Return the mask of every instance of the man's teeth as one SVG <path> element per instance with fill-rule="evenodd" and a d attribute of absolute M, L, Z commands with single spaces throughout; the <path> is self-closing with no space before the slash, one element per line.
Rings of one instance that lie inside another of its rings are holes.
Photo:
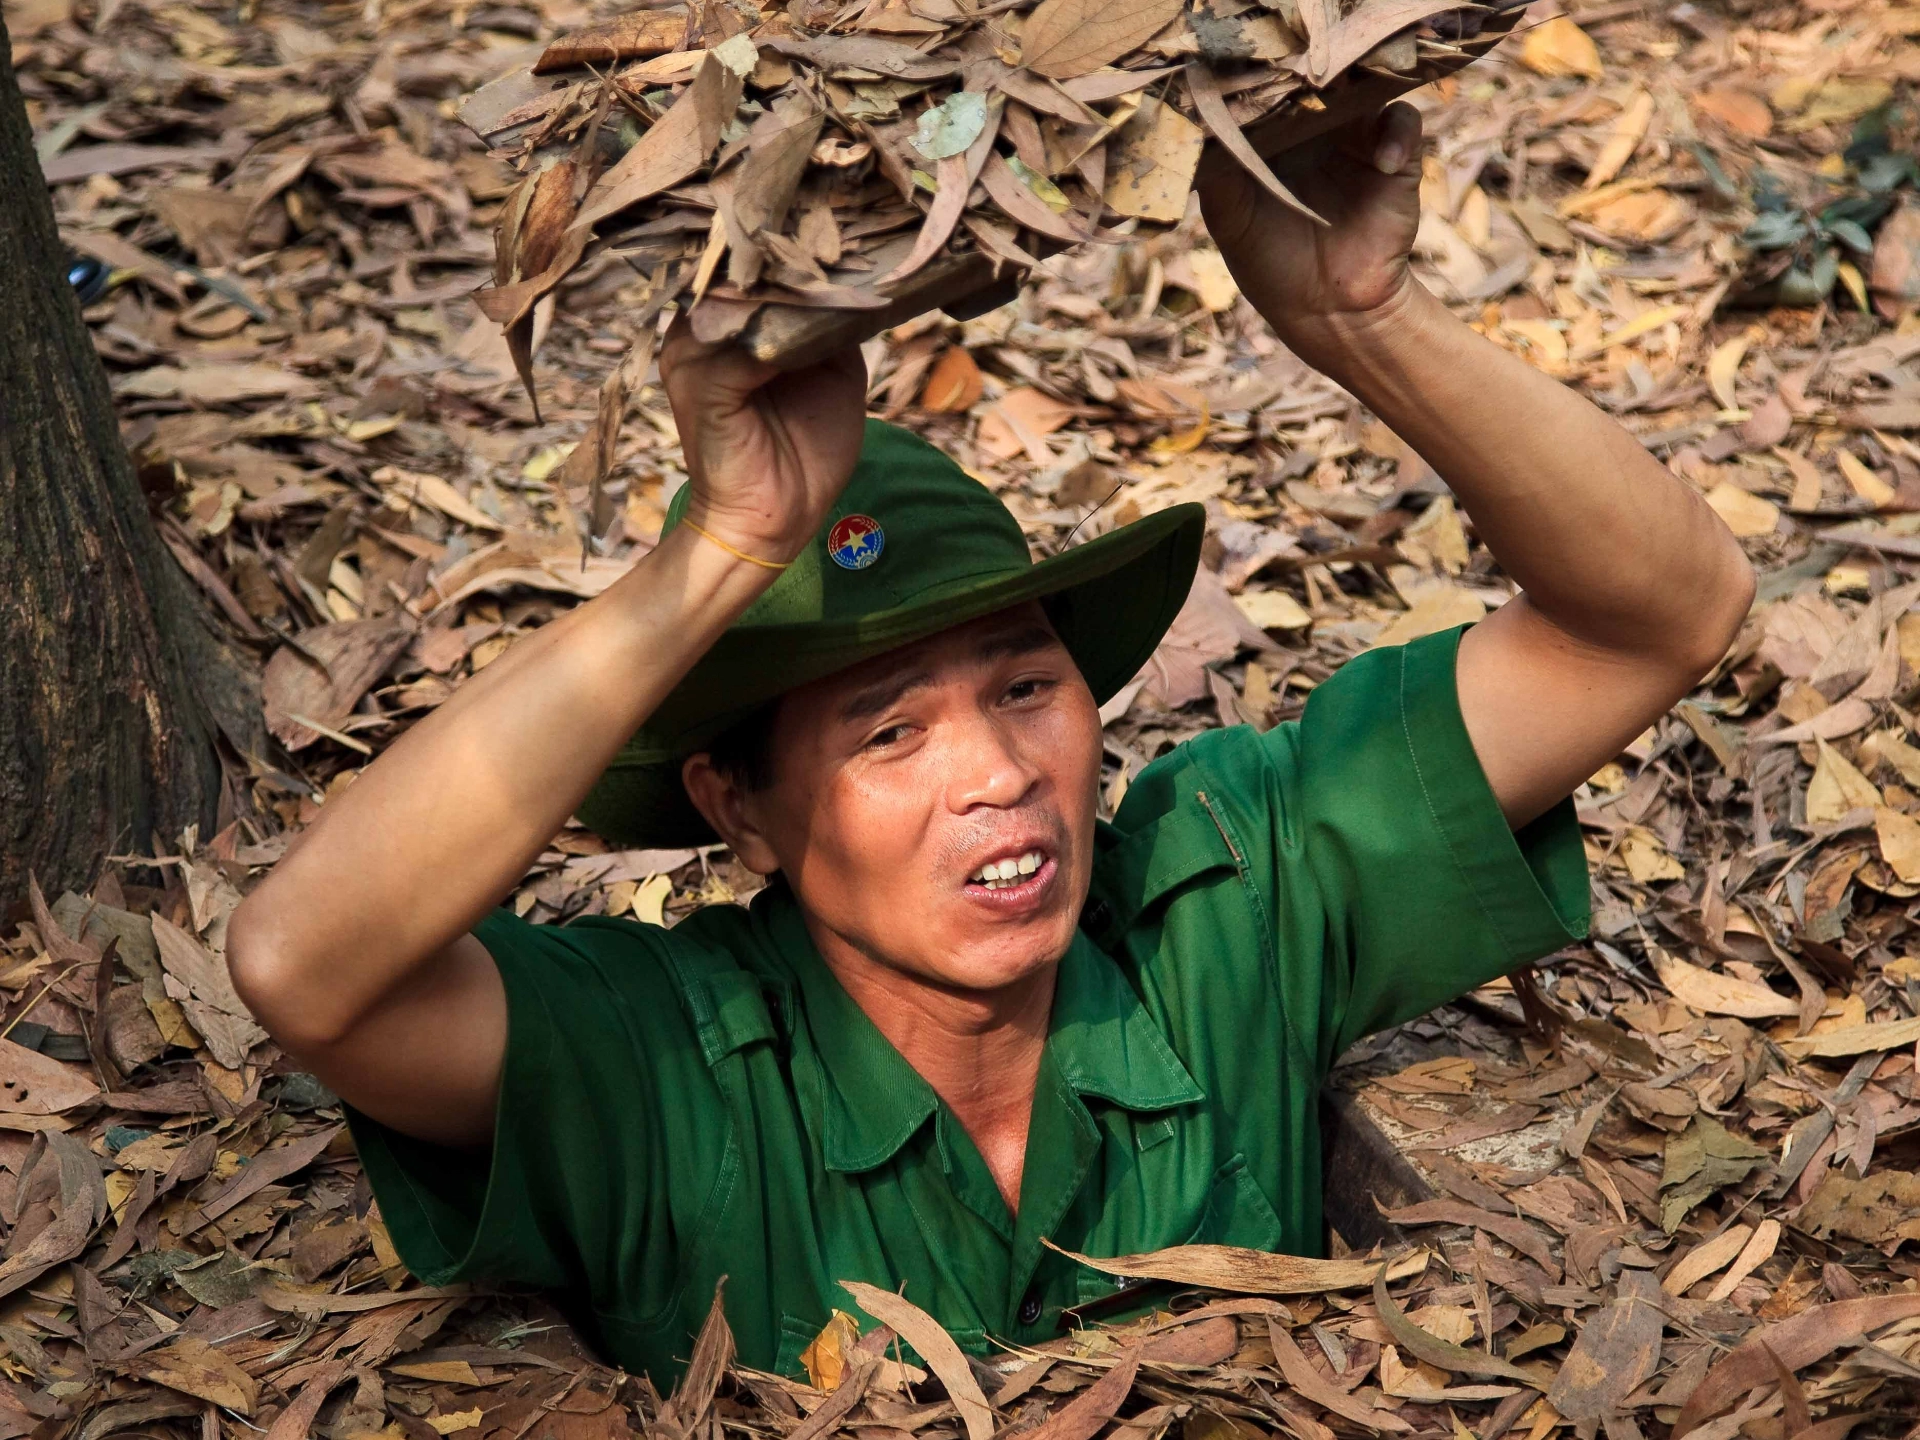
<path fill-rule="evenodd" d="M 1045 861 L 1039 851 L 1029 851 L 1019 856 L 985 864 L 969 877 L 971 883 L 981 884 L 990 889 L 1003 888 L 1035 873 Z"/>

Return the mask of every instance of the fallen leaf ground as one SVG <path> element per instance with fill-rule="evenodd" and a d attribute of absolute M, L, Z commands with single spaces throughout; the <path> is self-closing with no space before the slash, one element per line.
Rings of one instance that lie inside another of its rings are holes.
<path fill-rule="evenodd" d="M 614 1436 L 646 1423 L 666 1434 L 957 1438 L 963 1420 L 1046 1425 L 1046 1440 L 1140 1440 L 1365 1434 L 1657 1437 L 1702 1420 L 1710 1440 L 1909 1433 L 1920 1412 L 1920 1092 L 1920 738 L 1911 733 L 1920 661 L 1920 207 L 1909 202 L 1920 11 L 1867 3 L 1537 6 L 1495 56 L 1422 98 L 1438 145 L 1426 178 L 1422 271 L 1485 334 L 1580 388 L 1712 499 L 1764 571 L 1759 606 L 1725 663 L 1577 797 L 1595 875 L 1593 940 L 1355 1051 L 1336 1084 L 1414 1160 L 1422 1186 L 1390 1199 L 1391 1244 L 1428 1247 L 1384 1292 L 1347 1270 L 1270 1299 L 1225 1299 L 1148 1332 L 1095 1333 L 906 1390 L 898 1354 L 830 1331 L 811 1354 L 818 1390 L 729 1371 L 719 1329 L 702 1342 L 707 1377 L 665 1409 L 647 1384 L 592 1363 L 542 1301 L 423 1290 L 400 1269 L 329 1095 L 278 1057 L 228 987 L 219 957 L 231 908 L 367 759 L 525 632 L 606 585 L 650 542 L 681 473 L 673 423 L 656 389 L 636 393 L 614 450 L 612 530 L 582 562 L 587 495 L 561 463 L 593 419 L 601 379 L 632 346 L 639 279 L 615 257 L 576 271 L 540 320 L 538 424 L 496 331 L 464 297 L 491 272 L 489 225 L 513 177 L 453 120 L 458 98 L 598 12 L 568 0 L 533 9 L 420 0 L 222 5 L 170 0 L 7 0 L 7 24 L 64 233 L 108 283 L 86 311 L 168 545 L 263 658 L 266 717 L 283 749 L 252 768 L 214 836 L 155 837 L 0 940 L 0 1435 Z M 962 325 L 928 317 L 873 343 L 874 409 L 923 430 L 1000 490 L 1043 552 L 1183 499 L 1214 513 L 1201 583 L 1161 652 L 1109 711 L 1107 803 L 1158 753 L 1208 725 L 1282 723 L 1353 653 L 1477 617 L 1513 593 L 1429 467 L 1274 344 L 1192 223 L 1169 237 L 1055 260 L 1013 305 Z M 750 893 L 753 880 L 720 852 L 619 852 L 569 827 L 506 902 L 539 921 L 600 912 L 661 922 Z"/>

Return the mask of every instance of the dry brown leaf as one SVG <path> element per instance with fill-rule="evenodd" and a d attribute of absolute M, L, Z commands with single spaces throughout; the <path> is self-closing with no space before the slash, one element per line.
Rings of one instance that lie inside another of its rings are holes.
<path fill-rule="evenodd" d="M 197 1336 L 181 1335 L 162 1349 L 143 1357 L 136 1368 L 144 1378 L 244 1415 L 251 1415 L 259 1399 L 258 1383 L 230 1358 Z"/>
<path fill-rule="evenodd" d="M 678 11 L 644 9 L 574 31 L 551 42 L 532 66 L 536 75 L 587 64 L 603 66 L 611 62 L 645 58 L 673 50 L 687 34 L 687 15 Z"/>
<path fill-rule="evenodd" d="M 1780 518 L 1780 509 L 1771 502 L 1729 481 L 1723 481 L 1706 495 L 1708 504 L 1736 536 L 1746 538 L 1770 535 L 1777 529 Z"/>
<path fill-rule="evenodd" d="M 1172 224 L 1183 218 L 1204 144 L 1204 133 L 1169 104 L 1149 99 L 1109 142 L 1104 200 L 1117 214 Z"/>
<path fill-rule="evenodd" d="M 1875 810 L 1875 827 L 1881 857 L 1901 881 L 1910 884 L 1920 883 L 1920 820 L 1883 806 Z"/>
<path fill-rule="evenodd" d="M 966 348 L 956 345 L 946 348 L 931 368 L 920 396 L 920 407 L 936 413 L 957 413 L 966 411 L 981 399 L 985 383 L 978 366 Z"/>
<path fill-rule="evenodd" d="M 1647 91 L 1639 88 L 1625 107 L 1583 183 L 1583 188 L 1593 189 L 1615 178 L 1631 159 L 1647 132 L 1653 112 L 1653 96 Z"/>
<path fill-rule="evenodd" d="M 962 1351 L 936 1319 L 900 1296 L 860 1282 L 842 1280 L 841 1285 L 866 1312 L 890 1327 L 918 1353 L 941 1381 L 958 1410 L 970 1440 L 991 1440 L 996 1427 L 993 1414 Z"/>
<path fill-rule="evenodd" d="M 1392 1273 L 1387 1265 L 1375 1263 L 1372 1287 L 1375 1308 L 1381 1323 L 1397 1344 L 1421 1361 L 1446 1371 L 1512 1380 L 1537 1390 L 1544 1388 L 1542 1381 L 1532 1373 L 1502 1359 L 1473 1351 L 1434 1336 L 1415 1323 L 1395 1302 L 1386 1288 Z"/>
<path fill-rule="evenodd" d="M 1738 1224 L 1698 1244 L 1678 1260 L 1661 1283 L 1661 1289 L 1670 1295 L 1684 1295 L 1690 1288 L 1732 1261 L 1740 1254 L 1753 1233 L 1753 1226 Z"/>
<path fill-rule="evenodd" d="M 743 91 L 743 79 L 724 62 L 708 54 L 688 87 L 667 112 L 624 156 L 595 183 L 582 202 L 573 225 L 582 230 L 690 177 L 711 157 L 725 127 L 736 111 Z"/>
<path fill-rule="evenodd" d="M 1182 0 L 1044 0 L 1028 17 L 1021 36 L 1021 61 L 1027 68 L 1056 80 L 1086 75 L 1140 47 L 1181 13 Z"/>
<path fill-rule="evenodd" d="M 284 645 L 268 662 L 262 678 L 262 694 L 268 727 L 291 751 L 305 748 L 321 737 L 311 722 L 333 728 L 346 719 L 360 700 L 413 639 L 414 627 L 403 611 L 376 619 L 338 622 L 303 631 L 300 649 Z"/>
<path fill-rule="evenodd" d="M 1807 818 L 1810 823 L 1831 823 L 1856 809 L 1880 809 L 1884 803 L 1882 795 L 1863 774 L 1824 739 L 1816 739 L 1818 760 L 1807 789 Z"/>
<path fill-rule="evenodd" d="M 1172 1247 L 1153 1253 L 1103 1258 L 1091 1257 L 1044 1242 L 1069 1258 L 1105 1274 L 1171 1281 L 1225 1291 L 1264 1295 L 1300 1295 L 1366 1288 L 1383 1266 L 1377 1260 L 1325 1260 L 1207 1244 Z M 1389 1280 L 1416 1273 L 1426 1265 L 1426 1251 L 1414 1251 L 1386 1265 Z"/>
<path fill-rule="evenodd" d="M 1920 1313 L 1920 1294 L 1878 1296 L 1824 1304 L 1750 1334 L 1738 1347 L 1714 1364 L 1701 1384 L 1687 1397 L 1673 1428 L 1674 1440 L 1680 1440 L 1706 1420 L 1718 1415 L 1751 1390 L 1776 1378 L 1776 1363 L 1795 1371 L 1818 1360 L 1855 1337 Z"/>
<path fill-rule="evenodd" d="M 1781 1042 L 1784 1048 L 1801 1057 L 1845 1057 L 1899 1049 L 1920 1041 L 1920 1018 L 1892 1022 L 1846 1026 Z"/>
<path fill-rule="evenodd" d="M 1647 1271 L 1627 1270 L 1620 1274 L 1617 1298 L 1596 1315 L 1586 1319 L 1569 1354 L 1558 1369 L 1546 1398 L 1557 1414 L 1577 1422 L 1594 1422 L 1612 1413 L 1658 1369 L 1665 1316 L 1658 1285 Z"/>
<path fill-rule="evenodd" d="M 1376 1408 L 1340 1389 L 1322 1376 L 1307 1359 L 1279 1321 L 1270 1317 L 1267 1322 L 1270 1344 L 1281 1372 L 1288 1385 L 1312 1403 L 1372 1431 L 1390 1433 L 1406 1433 L 1414 1427 L 1390 1411 Z"/>
<path fill-rule="evenodd" d="M 1137 1343 L 1126 1349 L 1115 1364 L 1097 1381 L 1051 1414 L 1040 1426 L 1031 1432 L 1032 1440 L 1090 1440 L 1106 1426 L 1130 1394 L 1142 1355 L 1141 1347 Z"/>
<path fill-rule="evenodd" d="M 1686 1006 L 1703 1013 L 1738 1016 L 1751 1019 L 1798 1016 L 1799 1004 L 1764 985 L 1701 969 L 1654 947 L 1649 947 L 1650 960 L 1663 985 Z"/>
<path fill-rule="evenodd" d="M 1520 52 L 1521 63 L 1540 74 L 1553 77 L 1578 76 L 1596 80 L 1602 78 L 1604 70 L 1597 48 L 1590 36 L 1572 20 L 1561 14 L 1532 26 L 1524 32 Z"/>
<path fill-rule="evenodd" d="M 1372 642 L 1373 648 L 1403 644 L 1459 625 L 1475 623 L 1486 615 L 1486 604 L 1479 596 L 1461 586 L 1446 584 L 1436 586 L 1421 595 L 1410 608 L 1381 631 Z"/>
<path fill-rule="evenodd" d="M 1749 90 L 1734 85 L 1718 85 L 1690 97 L 1690 102 L 1695 109 L 1736 133 L 1751 139 L 1761 139 L 1770 134 L 1773 127 L 1773 115 L 1765 99 Z"/>
<path fill-rule="evenodd" d="M 100 1094 L 99 1086 L 80 1066 L 67 1064 L 10 1041 L 0 1038 L 0 1111 L 17 1115 L 52 1116 L 91 1100 Z"/>

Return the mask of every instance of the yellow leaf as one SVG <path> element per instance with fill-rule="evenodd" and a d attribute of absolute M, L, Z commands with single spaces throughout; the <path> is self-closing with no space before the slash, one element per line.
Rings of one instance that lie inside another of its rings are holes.
<path fill-rule="evenodd" d="M 1867 773 L 1883 764 L 1894 770 L 1909 787 L 1920 789 L 1920 750 L 1906 743 L 1898 729 L 1890 729 L 1871 734 L 1859 743 L 1858 756 Z"/>
<path fill-rule="evenodd" d="M 1818 508 L 1822 495 L 1822 478 L 1818 467 L 1806 457 L 1780 446 L 1773 446 L 1772 453 L 1786 465 L 1794 477 L 1793 491 L 1788 503 L 1788 509 L 1798 512 L 1812 511 Z"/>
<path fill-rule="evenodd" d="M 1464 1306 L 1447 1304 L 1429 1304 L 1418 1311 L 1410 1312 L 1408 1318 L 1426 1332 L 1452 1344 L 1465 1345 L 1475 1329 L 1473 1312 Z"/>
<path fill-rule="evenodd" d="M 1438 568 L 1449 574 L 1459 574 L 1469 563 L 1469 546 L 1458 511 L 1451 497 L 1443 496 L 1434 500 L 1415 523 L 1402 531 L 1396 546 L 1410 563 Z"/>
<path fill-rule="evenodd" d="M 1884 803 L 1881 794 L 1857 768 L 1843 757 L 1824 739 L 1817 738 L 1818 760 L 1807 790 L 1806 815 L 1808 822 L 1814 824 L 1832 823 L 1857 808 L 1879 809 Z"/>
<path fill-rule="evenodd" d="M 1835 451 L 1835 457 L 1842 474 L 1856 494 L 1877 509 L 1890 505 L 1897 497 L 1896 490 L 1849 450 Z"/>
<path fill-rule="evenodd" d="M 477 1386 L 481 1383 L 468 1361 L 438 1361 L 394 1364 L 386 1367 L 394 1373 L 411 1378 L 430 1382 Z"/>
<path fill-rule="evenodd" d="M 1402 644 L 1458 625 L 1476 622 L 1485 616 L 1485 603 L 1472 592 L 1454 585 L 1437 585 L 1378 634 L 1371 648 Z"/>
<path fill-rule="evenodd" d="M 1256 592 L 1246 592 L 1233 597 L 1234 602 L 1251 622 L 1263 629 L 1290 631 L 1306 628 L 1312 624 L 1312 616 L 1285 590 L 1267 590 Z"/>
<path fill-rule="evenodd" d="M 469 1410 L 444 1415 L 428 1417 L 427 1423 L 437 1434 L 444 1435 L 479 1427 L 483 1417 L 483 1410 L 479 1406 Z"/>
<path fill-rule="evenodd" d="M 632 910 L 635 917 L 644 923 L 657 926 L 664 926 L 664 907 L 672 891 L 672 878 L 668 875 L 663 874 L 650 877 L 636 889 L 632 902 Z"/>
<path fill-rule="evenodd" d="M 1191 453 L 1205 441 L 1210 430 L 1210 409 L 1203 399 L 1200 415 L 1196 423 L 1186 430 L 1158 438 L 1152 442 L 1148 448 L 1151 453 L 1162 455 L 1175 455 Z"/>
<path fill-rule="evenodd" d="M 1655 308 L 1630 320 L 1606 336 L 1598 345 L 1573 358 L 1586 358 L 1587 354 L 1605 350 L 1640 338 L 1688 315 L 1691 307 L 1680 304 L 1670 304 Z"/>
<path fill-rule="evenodd" d="M 1636 883 L 1646 884 L 1681 879 L 1685 877 L 1685 869 L 1669 852 L 1653 832 L 1637 826 L 1628 830 L 1618 850 L 1619 860 Z"/>
<path fill-rule="evenodd" d="M 1892 95 L 1892 83 L 1880 79 L 1851 80 L 1834 77 L 1823 82 L 1813 93 L 1804 111 L 1783 127 L 1792 133 L 1839 122 L 1850 122 L 1885 103 Z"/>
<path fill-rule="evenodd" d="M 1596 44 L 1578 25 L 1565 16 L 1557 16 L 1527 30 L 1523 38 L 1520 57 L 1522 64 L 1539 74 L 1551 77 L 1582 76 L 1597 80 L 1603 76 L 1604 69 Z"/>
<path fill-rule="evenodd" d="M 1221 253 L 1215 249 L 1203 246 L 1177 258 L 1185 261 L 1182 284 L 1190 277 L 1191 287 L 1209 312 L 1222 313 L 1231 309 L 1239 296 L 1239 289 Z M 1174 266 L 1168 265 L 1168 279 L 1174 279 Z"/>
<path fill-rule="evenodd" d="M 1478 184 L 1473 184 L 1463 199 L 1456 220 L 1456 227 L 1463 238 L 1477 249 L 1484 251 L 1492 244 L 1492 216 L 1491 203 L 1485 192 Z"/>
<path fill-rule="evenodd" d="M 375 483 L 391 491 L 394 497 L 406 503 L 423 504 L 452 520 L 465 524 L 472 528 L 499 531 L 504 528 L 501 522 L 488 515 L 461 495 L 449 481 L 429 473 L 408 471 L 390 464 L 375 471 L 372 478 Z"/>
<path fill-rule="evenodd" d="M 123 1171 L 112 1171 L 105 1176 L 104 1185 L 111 1214 L 117 1220 L 123 1216 L 126 1204 L 140 1184 L 133 1174 Z"/>
<path fill-rule="evenodd" d="M 1781 513 L 1776 505 L 1762 497 L 1755 495 L 1730 481 L 1723 481 L 1705 496 L 1709 506 L 1720 516 L 1735 536 L 1746 538 L 1772 534 L 1778 524 Z"/>
<path fill-rule="evenodd" d="M 1703 1013 L 1735 1016 L 1747 1019 L 1795 1016 L 1799 1015 L 1799 1003 L 1766 986 L 1696 967 L 1655 947 L 1648 947 L 1654 969 L 1667 990 L 1689 1008 Z"/>
<path fill-rule="evenodd" d="M 1109 141 L 1104 201 L 1119 214 L 1170 224 L 1179 222 L 1185 215 L 1192 182 L 1204 144 L 1204 132 L 1169 104 L 1151 99 Z"/>
<path fill-rule="evenodd" d="M 1829 570 L 1823 580 L 1823 588 L 1831 595 L 1857 595 L 1864 599 L 1871 594 L 1872 573 L 1865 565 L 1840 564 Z"/>
<path fill-rule="evenodd" d="M 1555 211 L 1561 219 L 1578 218 L 1589 215 L 1623 196 L 1644 192 L 1656 188 L 1654 180 L 1643 177 L 1617 181 L 1586 192 L 1576 192 L 1560 201 Z"/>
<path fill-rule="evenodd" d="M 1865 282 L 1858 269 L 1851 261 L 1844 260 L 1839 262 L 1836 268 L 1836 276 L 1846 289 L 1858 309 L 1864 313 L 1871 313 Z"/>
<path fill-rule="evenodd" d="M 1876 832 L 1882 858 L 1901 881 L 1910 884 L 1920 883 L 1920 821 L 1887 807 L 1875 811 Z"/>
<path fill-rule="evenodd" d="M 577 445 L 571 443 L 564 445 L 554 445 L 543 447 L 532 455 L 522 467 L 522 476 L 525 480 L 536 484 L 545 482 L 564 461 Z"/>
<path fill-rule="evenodd" d="M 1547 374 L 1557 376 L 1565 375 L 1569 358 L 1569 347 L 1564 333 L 1551 321 L 1544 319 L 1510 319 L 1502 321 L 1502 329 L 1525 340 L 1527 347 L 1526 357 Z"/>
<path fill-rule="evenodd" d="M 1686 224 L 1693 214 L 1689 201 L 1666 190 L 1656 188 L 1637 193 L 1625 194 L 1593 209 L 1588 216 L 1593 224 L 1609 234 L 1632 240 L 1651 242 L 1666 238 Z"/>
<path fill-rule="evenodd" d="M 845 1312 L 835 1309 L 827 1323 L 799 1356 L 811 1383 L 816 1390 L 829 1393 L 838 1387 L 845 1367 L 846 1357 L 859 1337 L 858 1323 Z"/>
<path fill-rule="evenodd" d="M 1599 154 L 1583 185 L 1584 189 L 1592 189 L 1614 178 L 1629 161 L 1647 132 L 1653 111 L 1653 98 L 1645 89 L 1639 89 L 1621 113 L 1606 144 Z"/>
<path fill-rule="evenodd" d="M 1710 388 L 1723 409 L 1735 409 L 1736 405 L 1734 385 L 1739 369 L 1750 346 L 1765 336 L 1764 328 L 1757 326 L 1749 326 L 1738 334 L 1717 346 L 1711 356 L 1707 367 Z"/>

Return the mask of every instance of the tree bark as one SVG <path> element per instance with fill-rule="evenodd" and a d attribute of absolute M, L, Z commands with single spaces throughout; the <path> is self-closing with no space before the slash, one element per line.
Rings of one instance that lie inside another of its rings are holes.
<path fill-rule="evenodd" d="M 238 754 L 261 755 L 257 667 L 217 626 L 197 590 L 162 544 L 122 443 L 106 378 L 69 283 L 49 194 L 35 152 L 4 21 L 0 21 L 0 916 L 23 905 L 30 874 L 49 892 L 90 882 L 109 853 L 145 849 L 156 832 L 171 846 L 188 824 L 210 837 L 218 814 L 223 774 L 216 738 L 224 733 Z"/>

